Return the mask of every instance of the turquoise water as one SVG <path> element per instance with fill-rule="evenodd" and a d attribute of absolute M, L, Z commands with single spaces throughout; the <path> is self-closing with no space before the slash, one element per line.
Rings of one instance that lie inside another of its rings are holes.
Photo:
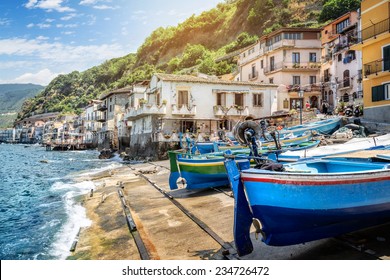
<path fill-rule="evenodd" d="M 68 256 L 71 245 L 80 228 L 89 225 L 91 221 L 86 217 L 85 209 L 77 202 L 77 197 L 88 192 L 96 187 L 94 183 L 88 179 L 88 175 L 97 172 L 118 167 L 121 163 L 118 159 L 110 160 L 99 160 L 97 151 L 71 151 L 63 152 L 47 151 L 42 147 L 38 146 L 12 145 L 0 144 L 0 260 L 64 259 Z"/>

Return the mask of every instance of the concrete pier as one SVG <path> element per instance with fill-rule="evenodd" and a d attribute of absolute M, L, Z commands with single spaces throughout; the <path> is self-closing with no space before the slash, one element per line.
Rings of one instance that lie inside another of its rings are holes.
<path fill-rule="evenodd" d="M 83 203 L 92 222 L 91 227 L 81 230 L 76 248 L 70 255 L 69 259 L 108 259 L 127 260 L 144 259 L 147 255 L 149 259 L 180 260 L 217 259 L 272 260 L 302 259 L 307 260 L 357 260 L 390 259 L 390 223 L 388 224 L 338 237 L 325 239 L 302 244 L 284 247 L 270 247 L 255 239 L 252 233 L 255 250 L 252 254 L 239 258 L 234 250 L 233 233 L 233 208 L 234 202 L 229 187 L 218 189 L 209 189 L 194 191 L 183 189 L 170 191 L 168 185 L 169 161 L 156 162 L 125 166 L 108 173 L 91 178 L 97 186 L 93 196 L 86 195 Z M 128 209 L 136 228 L 132 230 L 129 227 L 124 209 Z M 136 245 L 142 242 L 144 252 Z"/>

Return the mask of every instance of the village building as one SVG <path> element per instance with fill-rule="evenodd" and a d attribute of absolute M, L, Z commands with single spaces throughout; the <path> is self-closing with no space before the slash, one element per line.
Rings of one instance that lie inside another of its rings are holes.
<path fill-rule="evenodd" d="M 83 124 L 85 133 L 84 140 L 85 145 L 90 148 L 96 148 L 98 145 L 98 131 L 100 131 L 101 127 L 101 123 L 97 121 L 98 110 L 98 106 L 103 102 L 99 100 L 91 100 L 89 104 L 84 108 L 84 120 Z"/>
<path fill-rule="evenodd" d="M 319 108 L 321 96 L 320 83 L 320 68 L 321 44 L 320 35 L 321 29 L 305 28 L 282 28 L 278 30 L 263 36 L 254 44 L 248 47 L 241 52 L 238 62 L 239 72 L 238 80 L 242 81 L 246 81 L 266 83 L 278 85 L 277 106 L 278 110 L 288 110 L 302 108 L 301 104 L 309 103 L 311 108 Z"/>
<path fill-rule="evenodd" d="M 58 113 L 47 113 L 43 114 L 40 114 L 29 117 L 15 123 L 15 133 L 11 136 L 13 137 L 12 142 L 16 142 L 20 143 L 29 144 L 37 143 L 42 141 L 44 126 L 46 122 L 54 120 L 58 115 Z"/>
<path fill-rule="evenodd" d="M 277 86 L 263 83 L 220 80 L 216 77 L 201 75 L 197 76 L 165 74 L 155 74 L 151 79 L 150 84 L 145 93 L 134 94 L 125 115 L 125 119 L 131 122 L 131 134 L 130 147 L 131 153 L 140 156 L 163 158 L 167 149 L 181 141 L 185 142 L 187 138 L 199 141 L 209 140 L 230 132 L 236 123 L 243 120 L 260 118 L 271 115 L 273 111 L 277 110 L 276 98 L 277 92 Z"/>
<path fill-rule="evenodd" d="M 390 2 L 378 0 L 364 0 L 361 2 L 360 19 L 360 25 L 357 45 L 353 45 L 351 49 L 362 52 L 363 76 L 363 90 L 364 112 L 364 119 L 371 120 L 377 122 L 390 122 L 390 38 Z"/>
<path fill-rule="evenodd" d="M 322 59 L 323 63 L 321 68 L 322 78 L 323 94 L 322 99 L 327 102 L 330 111 L 338 107 L 338 111 L 342 110 L 345 105 L 361 105 L 363 102 L 361 51 L 352 50 L 351 46 L 357 43 L 358 35 L 358 11 L 351 11 L 331 22 L 323 28 L 321 37 L 322 41 Z"/>
<path fill-rule="evenodd" d="M 98 149 L 112 149 L 117 150 L 119 149 L 118 136 L 118 130 L 117 126 L 118 118 L 122 112 L 124 113 L 126 104 L 128 103 L 128 99 L 131 91 L 131 87 L 128 87 L 108 92 L 108 93 L 101 95 L 100 99 L 102 103 L 98 105 L 97 110 L 98 110 L 96 120 L 101 123 L 101 128 L 99 132 L 98 141 Z"/>

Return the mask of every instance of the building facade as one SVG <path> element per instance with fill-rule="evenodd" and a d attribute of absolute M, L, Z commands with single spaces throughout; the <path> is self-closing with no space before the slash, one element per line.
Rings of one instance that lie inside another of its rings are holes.
<path fill-rule="evenodd" d="M 390 122 L 390 30 L 390 1 L 386 0 L 363 0 L 361 3 L 360 18 L 360 26 L 359 30 L 358 43 L 351 48 L 362 52 L 363 76 L 363 89 L 364 111 L 364 119 L 371 120 L 378 122 Z"/>
<path fill-rule="evenodd" d="M 344 105 L 361 105 L 363 101 L 361 51 L 352 50 L 350 47 L 357 43 L 358 37 L 358 11 L 353 11 L 345 14 L 327 25 L 323 28 L 321 37 L 322 43 L 322 63 L 321 71 L 322 75 L 321 79 L 323 92 L 322 99 L 327 102 L 332 110 L 338 107 L 339 111 Z"/>
<path fill-rule="evenodd" d="M 277 86 L 252 82 L 226 81 L 204 75 L 196 77 L 187 75 L 155 74 L 152 78 L 149 86 L 144 95 L 134 96 L 134 103 L 126 110 L 125 119 L 132 122 L 130 146 L 133 154 L 151 157 L 164 158 L 163 154 L 172 145 L 176 145 L 180 140 L 185 141 L 185 137 L 189 137 L 197 141 L 218 137 L 218 132 L 229 133 L 238 121 L 269 116 L 276 107 Z"/>
<path fill-rule="evenodd" d="M 240 54 L 238 64 L 240 74 L 238 78 L 242 81 L 249 81 L 273 84 L 278 85 L 277 110 L 287 110 L 299 108 L 302 102 L 308 102 L 312 108 L 319 108 L 321 95 L 320 86 L 320 68 L 321 44 L 320 35 L 321 29 L 297 28 L 283 28 L 266 35 L 262 36 L 257 43 L 247 48 Z"/>

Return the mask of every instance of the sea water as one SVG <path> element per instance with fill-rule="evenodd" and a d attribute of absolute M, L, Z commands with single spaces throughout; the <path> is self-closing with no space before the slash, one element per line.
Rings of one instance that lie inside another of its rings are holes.
<path fill-rule="evenodd" d="M 80 195 L 88 193 L 97 186 L 89 178 L 89 174 L 116 168 L 121 165 L 120 160 L 98 160 L 98 151 L 48 151 L 43 147 L 36 145 L 18 145 L 0 144 L 0 260 L 25 260 L 38 259 L 42 260 L 59 259 L 65 259 L 68 255 L 73 241 L 81 227 L 89 226 L 91 222 L 86 216 L 86 212 L 79 202 Z"/>

